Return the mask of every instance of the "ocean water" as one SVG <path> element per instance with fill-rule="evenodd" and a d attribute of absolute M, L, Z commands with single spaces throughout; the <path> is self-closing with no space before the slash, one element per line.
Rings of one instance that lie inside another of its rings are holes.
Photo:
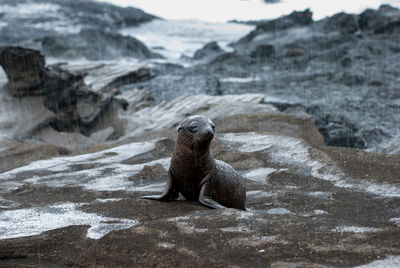
<path fill-rule="evenodd" d="M 137 27 L 128 28 L 121 31 L 122 34 L 132 36 L 144 42 L 149 48 L 163 56 L 170 61 L 177 62 L 185 65 L 184 56 L 193 56 L 194 52 L 210 41 L 216 41 L 224 50 L 229 51 L 233 50 L 227 44 L 236 41 L 254 29 L 254 26 L 241 24 L 218 22 L 204 22 L 197 19 L 187 19 L 185 20 L 155 20 L 141 25 Z"/>

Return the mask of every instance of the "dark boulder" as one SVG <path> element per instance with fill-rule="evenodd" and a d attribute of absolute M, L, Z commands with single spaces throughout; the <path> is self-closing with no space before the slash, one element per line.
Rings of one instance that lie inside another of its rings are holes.
<path fill-rule="evenodd" d="M 399 21 L 397 21 L 391 22 L 379 28 L 375 29 L 374 33 L 377 34 L 386 34 L 384 33 L 393 34 L 400 34 L 400 18 Z"/>
<path fill-rule="evenodd" d="M 309 10 L 311 9 L 307 9 L 303 11 L 294 11 L 290 14 L 273 20 L 267 21 L 262 21 L 250 23 L 248 24 L 253 24 L 257 26 L 256 29 L 251 32 L 240 40 L 239 39 L 239 43 L 246 43 L 254 39 L 258 35 L 264 32 L 275 32 L 297 26 L 306 26 L 313 23 L 312 15 L 314 14 Z"/>
<path fill-rule="evenodd" d="M 312 15 L 314 14 L 309 10 L 311 9 L 307 9 L 303 11 L 294 11 L 290 14 L 274 20 L 268 21 L 264 23 L 257 26 L 258 29 L 261 29 L 267 31 L 273 31 L 285 29 L 295 26 L 303 26 L 312 24 L 313 22 Z"/>
<path fill-rule="evenodd" d="M 51 125 L 56 130 L 69 132 L 74 131 L 79 132 L 85 135 L 89 135 L 95 131 L 116 123 L 110 118 L 114 118 L 116 111 L 124 105 L 122 101 L 110 96 L 92 91 L 84 82 L 84 74 L 72 72 L 63 69 L 58 65 L 53 65 L 45 67 L 44 57 L 38 51 L 19 47 L 4 47 L 0 49 L 0 64 L 4 69 L 9 80 L 6 88 L 13 96 L 20 97 L 35 95 L 39 95 L 43 106 L 51 112 L 51 122 L 48 122 L 47 117 L 41 121 Z M 34 134 L 31 130 L 30 135 Z M 104 123 L 109 125 L 104 126 Z"/>
<path fill-rule="evenodd" d="M 100 91 L 105 92 L 113 88 L 120 88 L 118 87 L 129 85 L 138 82 L 140 82 L 148 80 L 154 77 L 156 75 L 154 74 L 153 74 L 152 70 L 148 68 L 143 67 L 138 69 L 122 75 L 116 78 L 103 87 Z"/>
<path fill-rule="evenodd" d="M 250 56 L 253 58 L 270 58 L 275 56 L 275 51 L 274 46 L 268 44 L 265 44 L 257 46 L 255 50 L 251 52 Z"/>
<path fill-rule="evenodd" d="M 327 19 L 324 28 L 328 31 L 338 31 L 342 33 L 346 33 L 351 34 L 355 33 L 359 28 L 358 16 L 353 14 L 348 14 L 343 12 L 341 13 L 335 14 L 335 15 Z"/>
<path fill-rule="evenodd" d="M 0 47 L 0 64 L 7 75 L 8 81 L 7 87 L 11 95 L 18 97 L 29 95 L 40 95 L 44 93 L 44 88 L 43 86 L 45 74 L 45 62 L 44 58 L 39 51 L 17 47 Z"/>
<path fill-rule="evenodd" d="M 84 57 L 90 60 L 104 60 L 125 57 L 132 57 L 142 59 L 162 57 L 160 55 L 152 52 L 140 41 L 135 38 L 112 32 L 105 31 L 100 29 L 83 29 L 79 34 L 51 36 L 44 37 L 42 40 L 42 47 L 45 54 L 49 56 L 60 57 L 64 57 L 73 51 L 76 56 Z"/>
<path fill-rule="evenodd" d="M 371 9 L 367 9 L 359 15 L 359 25 L 362 30 L 376 30 L 383 27 L 388 24 L 391 20 L 390 18 L 384 15 L 380 12 L 376 10 Z"/>
<path fill-rule="evenodd" d="M 217 42 L 213 41 L 208 43 L 194 53 L 193 59 L 199 60 L 207 57 L 214 57 L 224 52 L 219 46 Z"/>

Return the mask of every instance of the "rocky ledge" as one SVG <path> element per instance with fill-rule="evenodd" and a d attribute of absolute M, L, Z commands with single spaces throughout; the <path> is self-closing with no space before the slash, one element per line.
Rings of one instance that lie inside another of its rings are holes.
<path fill-rule="evenodd" d="M 53 266 L 134 266 L 138 267 L 161 266 L 223 267 L 230 266 L 277 267 L 347 267 L 370 263 L 394 265 L 399 263 L 400 210 L 399 157 L 366 152 L 356 149 L 323 146 L 323 138 L 310 118 L 302 112 L 283 114 L 273 107 L 264 103 L 264 96 L 257 94 L 214 96 L 200 95 L 182 98 L 137 110 L 127 110 L 125 121 L 129 135 L 117 141 L 107 143 L 92 152 L 37 161 L 2 173 L 0 184 L 1 207 L 0 262 L 4 266 L 30 265 Z M 231 209 L 208 209 L 195 202 L 180 200 L 172 202 L 160 202 L 140 199 L 141 195 L 157 193 L 163 189 L 178 123 L 186 116 L 199 113 L 207 115 L 215 121 L 217 134 L 212 147 L 216 158 L 227 162 L 246 177 L 247 199 L 247 211 Z"/>

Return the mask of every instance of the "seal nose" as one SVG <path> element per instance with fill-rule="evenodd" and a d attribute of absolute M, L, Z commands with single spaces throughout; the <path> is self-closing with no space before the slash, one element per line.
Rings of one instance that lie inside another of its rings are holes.
<path fill-rule="evenodd" d="M 209 127 L 205 128 L 204 128 L 202 132 L 205 137 L 213 137 L 214 133 L 214 131 Z"/>

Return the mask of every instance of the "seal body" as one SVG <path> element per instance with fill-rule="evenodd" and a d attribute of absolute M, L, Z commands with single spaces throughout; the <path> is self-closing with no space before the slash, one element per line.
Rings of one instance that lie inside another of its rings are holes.
<path fill-rule="evenodd" d="M 178 198 L 180 192 L 187 200 L 197 200 L 204 205 L 213 208 L 222 208 L 229 207 L 241 209 L 245 209 L 245 205 L 246 193 L 244 185 L 244 178 L 237 173 L 232 167 L 223 161 L 215 160 L 210 149 L 210 144 L 215 132 L 215 127 L 212 121 L 206 117 L 197 115 L 185 119 L 179 126 L 178 131 L 178 135 L 172 155 L 167 183 L 164 191 L 161 195 L 145 196 L 142 198 L 158 200 L 172 200 Z"/>

